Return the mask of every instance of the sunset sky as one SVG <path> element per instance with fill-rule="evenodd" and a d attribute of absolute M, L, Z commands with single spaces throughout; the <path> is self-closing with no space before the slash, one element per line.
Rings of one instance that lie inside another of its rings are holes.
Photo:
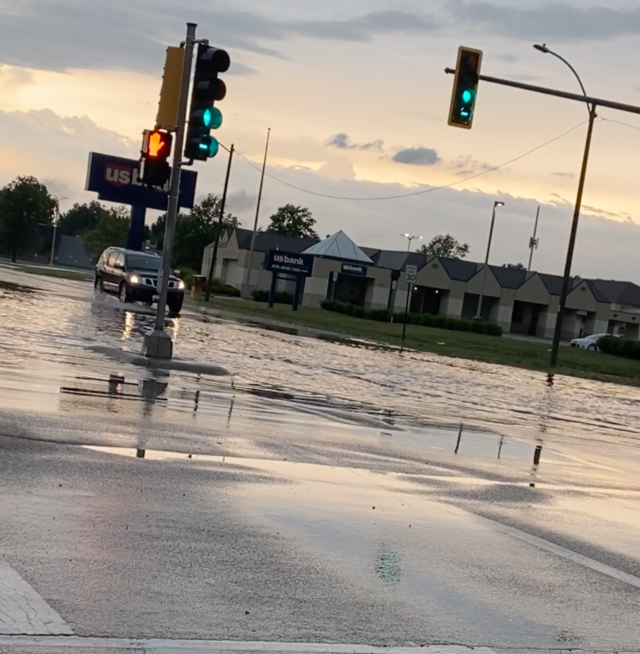
<path fill-rule="evenodd" d="M 0 182 L 5 183 L 20 174 L 34 174 L 59 196 L 68 196 L 61 208 L 92 197 L 83 191 L 88 151 L 138 157 L 142 129 L 153 127 L 166 46 L 182 41 L 187 20 L 198 23 L 198 36 L 229 50 L 234 65 L 225 78 L 229 94 L 220 107 L 226 120 L 217 137 L 259 168 L 268 126 L 272 128 L 272 143 L 260 225 L 267 226 L 270 213 L 286 201 L 310 207 L 323 236 L 342 228 L 362 246 L 398 249 L 405 247 L 400 231 L 430 237 L 447 231 L 471 245 L 471 259 L 483 260 L 493 200 L 505 201 L 499 217 L 491 263 L 526 262 L 537 204 L 543 204 L 536 269 L 557 273 L 562 270 L 586 131 L 587 111 L 585 105 L 481 83 L 473 130 L 457 130 L 446 125 L 452 81 L 443 68 L 454 65 L 459 44 L 484 50 L 483 73 L 578 92 L 577 82 L 562 62 L 534 50 L 531 44 L 544 42 L 574 64 L 591 95 L 639 105 L 640 9 L 637 1 L 609 0 L 558 2 L 507 0 L 392 1 L 388 0 L 234 0 L 126 0 L 0 0 Z M 596 129 L 574 270 L 579 275 L 640 280 L 636 264 L 640 247 L 640 116 L 603 109 Z M 232 173 L 230 208 L 247 227 L 253 223 L 260 173 L 239 156 Z M 227 157 L 222 153 L 213 161 L 199 165 L 199 195 L 221 191 Z M 490 171 L 568 132 L 564 137 L 496 171 Z M 375 199 L 425 191 L 431 192 L 389 200 Z M 432 191 L 433 187 L 455 183 L 451 189 Z M 369 200 L 333 199 L 322 195 Z"/>

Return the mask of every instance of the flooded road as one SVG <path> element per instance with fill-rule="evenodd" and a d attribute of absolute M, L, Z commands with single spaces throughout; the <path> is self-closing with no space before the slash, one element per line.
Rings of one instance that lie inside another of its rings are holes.
<path fill-rule="evenodd" d="M 230 322 L 203 323 L 198 317 L 186 315 L 167 324 L 175 342 L 176 356 L 204 361 L 227 368 L 233 375 L 232 387 L 266 397 L 277 397 L 294 409 L 348 419 L 393 415 L 393 423 L 410 428 L 430 426 L 456 428 L 462 423 L 471 429 L 556 443 L 583 441 L 602 443 L 612 447 L 640 444 L 640 389 L 571 378 L 560 378 L 554 389 L 547 388 L 545 375 L 522 370 L 411 352 L 403 354 L 373 347 L 354 347 L 260 330 Z M 94 345 L 119 346 L 139 353 L 144 334 L 152 328 L 154 318 L 142 305 L 123 309 L 114 297 L 95 297 L 89 284 L 48 279 L 0 269 L 0 388 L 4 407 L 23 400 L 12 396 L 17 385 L 25 393 L 36 391 L 58 396 L 60 386 L 70 386 L 82 367 L 87 364 L 102 381 L 124 367 L 90 351 Z M 229 382 L 211 382 L 187 375 L 173 374 L 166 393 L 169 399 L 200 391 L 200 402 L 207 404 L 209 390 L 213 393 L 229 388 Z M 48 410 L 55 410 L 55 396 L 45 403 Z M 137 380 L 143 373 L 132 369 L 128 374 Z"/>
<path fill-rule="evenodd" d="M 640 599 L 640 390 L 562 377 L 551 390 L 539 374 L 434 356 L 344 345 L 295 337 L 187 314 L 168 323 L 178 357 L 201 360 L 229 369 L 230 377 L 205 377 L 183 372 L 159 373 L 109 359 L 92 349 L 104 345 L 138 351 L 154 317 L 143 306 L 122 307 L 114 298 L 95 296 L 89 284 L 36 277 L 0 268 L 0 645 L 21 654 L 68 646 L 68 634 L 80 638 L 73 647 L 96 652 L 116 648 L 163 651 L 143 639 L 164 638 L 166 650 L 227 651 L 220 640 L 234 640 L 236 651 L 281 651 L 365 653 L 349 643 L 392 647 L 437 646 L 439 654 L 461 654 L 458 646 L 548 650 L 636 651 L 640 638 L 637 610 Z"/>

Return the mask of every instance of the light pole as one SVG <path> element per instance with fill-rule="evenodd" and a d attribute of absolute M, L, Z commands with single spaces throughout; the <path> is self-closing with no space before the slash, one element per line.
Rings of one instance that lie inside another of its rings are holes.
<path fill-rule="evenodd" d="M 557 317 L 553 340 L 550 365 L 553 372 L 557 365 L 565 311 L 567 299 L 570 289 L 572 265 L 586 177 L 587 172 L 594 125 L 597 115 L 595 105 L 588 104 L 589 120 L 584 154 L 569 242 Z M 545 44 L 541 45 L 535 44 L 534 48 L 543 53 L 552 55 L 568 66 L 578 81 L 585 97 L 588 97 L 584 86 L 577 72 L 569 62 L 559 55 L 548 48 Z"/>
<path fill-rule="evenodd" d="M 55 217 L 52 243 L 50 256 L 50 260 L 49 265 L 53 267 L 55 260 L 55 253 L 57 233 L 58 225 L 60 218 L 60 201 L 70 199 L 65 196 L 60 198 L 55 197 Z"/>
<path fill-rule="evenodd" d="M 407 239 L 408 241 L 408 252 L 411 252 L 411 248 L 413 240 L 419 240 L 419 241 L 423 240 L 424 236 L 414 236 L 407 233 L 408 234 L 400 234 L 402 237 Z"/>
<path fill-rule="evenodd" d="M 480 294 L 475 319 L 482 320 L 482 315 L 481 311 L 485 293 L 487 272 L 489 264 L 490 255 L 496 216 L 497 208 L 501 206 L 505 206 L 505 203 L 500 201 L 495 201 L 493 207 L 491 224 L 486 256 L 485 265 L 483 270 L 483 274 Z"/>

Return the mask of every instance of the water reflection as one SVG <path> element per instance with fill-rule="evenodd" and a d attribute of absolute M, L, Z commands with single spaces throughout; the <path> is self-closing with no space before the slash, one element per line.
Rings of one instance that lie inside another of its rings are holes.
<path fill-rule="evenodd" d="M 375 572 L 380 579 L 387 585 L 394 586 L 400 582 L 401 578 L 401 558 L 399 552 L 391 545 L 387 543 L 382 543 L 379 548 L 376 554 L 374 566 Z"/>

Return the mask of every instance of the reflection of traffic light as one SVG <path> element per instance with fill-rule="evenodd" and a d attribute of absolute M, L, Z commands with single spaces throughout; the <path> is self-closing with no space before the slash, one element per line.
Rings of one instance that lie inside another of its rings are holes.
<path fill-rule="evenodd" d="M 230 68 L 230 58 L 227 52 L 204 44 L 200 44 L 197 51 L 186 142 L 184 154 L 187 159 L 205 161 L 210 158 L 215 157 L 218 152 L 219 146 L 217 139 L 209 134 L 212 129 L 218 129 L 222 124 L 222 115 L 219 109 L 214 106 L 215 102 L 224 99 L 226 92 L 226 84 L 217 76 Z"/>
<path fill-rule="evenodd" d="M 143 144 L 141 153 L 140 180 L 142 183 L 152 187 L 164 187 L 169 180 L 170 176 L 170 167 L 168 160 L 171 153 L 173 138 L 172 134 L 159 130 L 145 130 L 143 140 Z"/>
<path fill-rule="evenodd" d="M 449 119 L 449 125 L 468 129 L 472 127 L 482 59 L 482 51 L 460 47 L 458 55 Z"/>

